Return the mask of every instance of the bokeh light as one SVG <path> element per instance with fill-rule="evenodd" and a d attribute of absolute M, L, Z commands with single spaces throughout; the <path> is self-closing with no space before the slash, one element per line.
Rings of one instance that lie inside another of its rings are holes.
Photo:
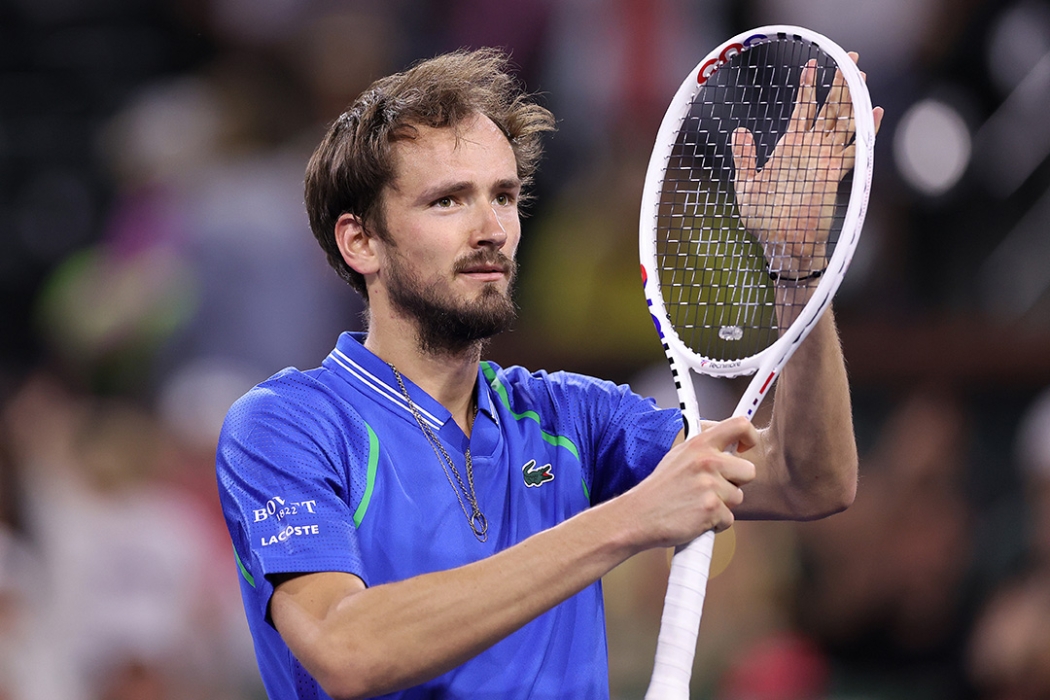
<path fill-rule="evenodd" d="M 895 161 L 902 175 L 909 184 L 923 194 L 934 197 L 945 193 L 957 184 L 965 172 L 970 161 L 971 151 L 971 139 L 966 123 L 957 110 L 945 102 L 933 99 L 925 99 L 911 106 L 901 119 L 894 136 L 893 142 Z"/>

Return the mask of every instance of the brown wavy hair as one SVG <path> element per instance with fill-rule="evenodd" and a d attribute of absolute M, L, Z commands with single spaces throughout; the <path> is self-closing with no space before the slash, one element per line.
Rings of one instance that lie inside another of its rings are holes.
<path fill-rule="evenodd" d="M 397 141 L 415 137 L 415 124 L 436 128 L 455 127 L 474 114 L 485 115 L 503 131 L 512 147 L 523 190 L 530 184 L 542 152 L 541 134 L 555 129 L 554 116 L 524 91 L 520 83 L 508 73 L 508 56 L 497 50 L 488 48 L 472 51 L 458 51 L 423 61 L 402 72 L 380 79 L 363 92 L 332 125 L 309 161 L 305 179 L 305 201 L 312 231 L 327 256 L 328 261 L 338 274 L 367 300 L 364 278 L 345 263 L 335 241 L 335 226 L 341 214 L 353 214 L 377 237 L 389 241 L 382 215 L 382 193 L 395 177 L 392 147 Z"/>

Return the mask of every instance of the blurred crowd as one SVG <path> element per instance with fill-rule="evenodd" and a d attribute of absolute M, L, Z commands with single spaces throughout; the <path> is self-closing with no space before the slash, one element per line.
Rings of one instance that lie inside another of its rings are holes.
<path fill-rule="evenodd" d="M 218 507 L 212 452 L 225 410 L 240 393 L 284 366 L 317 366 L 341 330 L 361 328 L 361 301 L 333 274 L 309 232 L 302 204 L 302 170 L 325 127 L 371 80 L 443 50 L 491 45 L 507 48 L 521 78 L 558 116 L 523 229 L 519 324 L 489 348 L 500 363 L 583 371 L 624 382 L 670 406 L 676 399 L 637 282 L 636 221 L 645 163 L 662 111 L 682 78 L 711 47 L 738 31 L 770 22 L 806 25 L 859 52 L 875 103 L 887 108 L 865 236 L 836 305 L 854 381 L 862 480 L 855 506 L 816 523 L 740 523 L 719 536 L 694 677 L 694 697 L 740 700 L 863 698 L 1027 700 L 1050 697 L 1050 392 L 1050 206 L 1044 205 L 1050 170 L 1040 159 L 1009 192 L 981 177 L 1003 159 L 980 148 L 982 129 L 1025 95 L 1050 101 L 1050 72 L 1038 72 L 1050 50 L 1050 5 L 1042 0 L 515 0 L 0 0 L 0 700 L 252 700 L 264 698 L 240 604 L 233 553 Z M 663 551 L 638 556 L 606 577 L 613 697 L 642 698 L 651 667 L 668 561 Z M 911 187 L 898 166 L 895 131 L 912 104 L 931 95 L 958 107 L 976 138 L 973 163 L 957 184 L 933 194 Z M 1035 263 L 1009 277 L 1028 295 L 988 288 L 986 259 L 1010 261 L 1010 241 L 1030 240 Z M 716 384 L 701 389 L 705 416 L 728 415 L 735 392 Z M 970 345 L 937 336 L 948 318 Z M 992 40 L 997 26 L 1022 50 L 1011 53 Z M 1014 73 L 989 60 L 1005 51 Z"/>

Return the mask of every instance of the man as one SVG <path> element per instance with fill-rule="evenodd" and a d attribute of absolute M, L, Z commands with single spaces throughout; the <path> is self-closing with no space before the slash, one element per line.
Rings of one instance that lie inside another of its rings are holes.
<path fill-rule="evenodd" d="M 609 696 L 600 577 L 638 551 L 684 543 L 711 529 L 722 531 L 737 517 L 814 518 L 841 510 L 853 500 L 857 462 L 845 372 L 830 314 L 822 319 L 781 379 L 772 425 L 761 432 L 741 418 L 712 425 L 692 441 L 682 442 L 680 412 L 661 410 L 624 388 L 578 375 L 507 369 L 480 360 L 484 340 L 507 327 L 515 315 L 510 293 L 520 232 L 518 208 L 540 153 L 539 137 L 554 126 L 552 116 L 520 93 L 498 52 L 484 51 L 444 55 L 377 82 L 334 123 L 308 166 L 305 194 L 312 228 L 333 267 L 368 300 L 368 334 L 343 336 L 318 370 L 284 370 L 251 391 L 231 408 L 217 452 L 220 490 L 242 577 L 242 590 L 263 679 L 272 698 L 360 697 L 445 698 L 600 698 Z"/>

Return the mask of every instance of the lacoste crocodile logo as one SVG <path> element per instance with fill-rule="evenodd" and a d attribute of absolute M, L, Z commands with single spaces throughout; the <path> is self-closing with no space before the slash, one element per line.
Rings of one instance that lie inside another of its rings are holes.
<path fill-rule="evenodd" d="M 536 467 L 536 460 L 531 460 L 522 467 L 522 472 L 525 483 L 527 487 L 537 487 L 554 479 L 554 475 L 551 470 L 550 463 L 541 467 Z"/>

